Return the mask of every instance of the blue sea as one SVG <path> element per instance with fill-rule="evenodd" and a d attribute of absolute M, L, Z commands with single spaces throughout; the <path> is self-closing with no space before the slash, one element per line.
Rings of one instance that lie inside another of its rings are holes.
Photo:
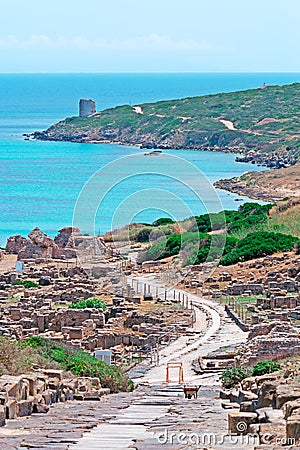
<path fill-rule="evenodd" d="M 89 207 L 81 212 L 82 231 L 88 233 L 102 233 L 114 226 L 124 225 L 128 220 L 150 222 L 161 216 L 168 216 L 183 219 L 189 211 L 193 214 L 216 211 L 221 207 L 235 209 L 249 199 L 218 190 L 214 192 L 204 180 L 206 176 L 212 182 L 218 179 L 237 176 L 247 171 L 265 169 L 252 165 L 235 162 L 235 155 L 181 150 L 164 152 L 163 156 L 145 157 L 139 148 L 105 144 L 101 145 L 29 141 L 25 140 L 23 134 L 44 129 L 64 118 L 78 115 L 78 102 L 80 98 L 93 98 L 97 103 L 97 110 L 124 104 L 134 105 L 146 102 L 255 88 L 264 84 L 287 84 L 300 81 L 300 74 L 226 74 L 4 74 L 0 76 L 0 245 L 5 245 L 6 237 L 18 233 L 25 235 L 37 225 L 52 236 L 62 227 L 71 225 L 76 202 L 83 188 L 93 174 L 98 171 L 98 180 L 90 194 L 94 204 L 99 196 L 99 202 L 93 218 L 88 217 L 84 221 L 84 216 L 90 213 Z M 204 198 L 200 201 L 192 190 L 199 179 L 204 185 Z M 180 165 L 172 162 L 171 156 L 182 158 Z M 197 169 L 189 171 L 189 162 Z M 105 178 L 105 196 L 101 183 Z M 137 155 L 128 159 L 118 160 L 130 155 Z M 118 181 L 112 186 L 112 180 Z M 110 162 L 110 167 L 104 168 Z"/>

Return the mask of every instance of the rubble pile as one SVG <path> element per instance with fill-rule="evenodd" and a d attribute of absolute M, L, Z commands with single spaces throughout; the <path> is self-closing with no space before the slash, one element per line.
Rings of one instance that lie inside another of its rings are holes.
<path fill-rule="evenodd" d="M 246 378 L 241 383 L 231 390 L 222 390 L 220 395 L 223 400 L 230 400 L 231 406 L 225 401 L 222 407 L 233 409 L 228 415 L 228 429 L 230 434 L 247 434 L 258 435 L 260 444 L 267 444 L 271 446 L 266 448 L 278 448 L 272 446 L 278 444 L 278 442 L 294 445 L 299 444 L 300 440 L 300 389 L 297 380 L 300 375 L 300 367 L 291 361 L 286 363 L 285 368 L 281 371 L 276 372 L 259 376 Z M 244 426 L 241 430 L 241 422 Z"/>
<path fill-rule="evenodd" d="M 240 353 L 239 362 L 243 365 L 251 367 L 258 362 L 266 360 L 276 360 L 288 357 L 298 356 L 300 353 L 300 335 L 298 330 L 287 322 L 277 321 L 273 321 L 253 326 L 249 334 L 246 344 L 241 348 Z"/>

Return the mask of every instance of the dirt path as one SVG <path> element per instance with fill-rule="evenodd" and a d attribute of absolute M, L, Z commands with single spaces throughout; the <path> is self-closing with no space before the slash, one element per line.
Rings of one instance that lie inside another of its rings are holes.
<path fill-rule="evenodd" d="M 17 260 L 17 255 L 13 255 L 7 254 L 8 255 L 4 255 L 3 259 L 0 262 L 0 273 L 4 273 L 15 269 L 15 265 Z"/>
<path fill-rule="evenodd" d="M 141 107 L 139 106 L 133 106 L 133 109 L 135 113 L 140 114 L 144 114 L 144 113 Z"/>
<path fill-rule="evenodd" d="M 236 130 L 236 129 L 232 121 L 220 119 L 220 122 L 225 125 L 227 129 L 232 130 Z"/>

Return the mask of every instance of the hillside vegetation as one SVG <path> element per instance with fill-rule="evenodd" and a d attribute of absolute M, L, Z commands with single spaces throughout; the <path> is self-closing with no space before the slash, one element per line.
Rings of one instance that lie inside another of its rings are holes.
<path fill-rule="evenodd" d="M 238 211 L 226 210 L 222 213 L 196 216 L 193 227 L 188 228 L 189 220 L 173 225 L 173 230 L 169 227 L 163 238 L 159 238 L 150 245 L 139 257 L 138 262 L 164 259 L 178 255 L 183 261 L 183 265 L 196 264 L 219 259 L 220 264 L 226 266 L 249 260 L 258 258 L 278 252 L 284 252 L 299 248 L 300 231 L 298 226 L 300 213 L 298 203 L 294 200 L 280 203 L 279 205 L 260 205 L 256 203 L 247 203 L 241 206 Z M 131 230 L 131 239 L 139 242 L 142 235 L 145 243 L 145 235 L 153 236 L 155 230 L 163 228 L 154 224 L 145 226 L 141 228 L 140 226 Z M 287 221 L 286 217 L 292 217 L 292 221 Z M 226 219 L 222 224 L 221 216 Z"/>
<path fill-rule="evenodd" d="M 253 161 L 265 163 L 270 166 L 278 167 L 293 164 L 299 159 L 300 147 L 300 83 L 290 85 L 269 87 L 230 93 L 224 93 L 144 104 L 133 107 L 126 105 L 105 110 L 87 118 L 68 118 L 51 127 L 45 132 L 34 134 L 37 139 L 83 142 L 118 142 L 124 144 L 142 145 L 147 148 L 174 148 L 216 150 L 241 152 Z"/>

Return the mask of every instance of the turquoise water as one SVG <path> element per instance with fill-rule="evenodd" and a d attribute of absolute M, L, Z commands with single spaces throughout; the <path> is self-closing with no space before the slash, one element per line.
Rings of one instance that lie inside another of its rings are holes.
<path fill-rule="evenodd" d="M 6 237 L 15 233 L 26 234 L 37 225 L 52 236 L 59 228 L 71 224 L 75 204 L 80 191 L 91 175 L 106 164 L 124 156 L 143 153 L 138 148 L 113 145 L 102 145 L 25 141 L 21 134 L 44 129 L 67 116 L 76 116 L 79 97 L 89 97 L 97 100 L 97 110 L 125 103 L 135 104 L 151 101 L 258 87 L 263 84 L 284 84 L 300 81 L 300 74 L 149 74 L 75 75 L 0 75 L 0 245 L 4 245 Z M 169 178 L 155 175 L 156 167 L 159 173 L 162 160 L 158 157 L 151 161 L 153 174 L 147 174 L 148 160 L 145 156 L 142 166 L 137 160 L 136 167 L 142 174 L 123 181 L 106 196 L 97 213 L 95 231 L 105 232 L 110 228 L 113 214 L 119 203 L 135 192 L 154 187 L 175 193 L 195 214 L 216 210 L 219 205 L 206 197 L 203 205 L 196 199 L 187 187 Z M 190 151 L 167 151 L 171 155 L 176 155 L 194 164 L 212 181 L 239 175 L 246 171 L 258 169 L 254 166 L 235 162 L 235 155 Z M 162 196 L 161 208 L 147 209 L 147 201 L 141 203 L 140 210 L 146 210 L 134 218 L 150 222 L 164 213 L 174 215 L 171 205 L 165 204 Z M 218 191 L 223 208 L 237 208 L 242 202 L 236 202 L 237 196 L 223 191 Z M 117 225 L 122 225 L 122 213 L 118 220 Z M 176 211 L 178 219 L 181 211 Z M 94 232 L 87 228 L 84 232 Z M 180 174 L 173 173 L 175 178 Z"/>

